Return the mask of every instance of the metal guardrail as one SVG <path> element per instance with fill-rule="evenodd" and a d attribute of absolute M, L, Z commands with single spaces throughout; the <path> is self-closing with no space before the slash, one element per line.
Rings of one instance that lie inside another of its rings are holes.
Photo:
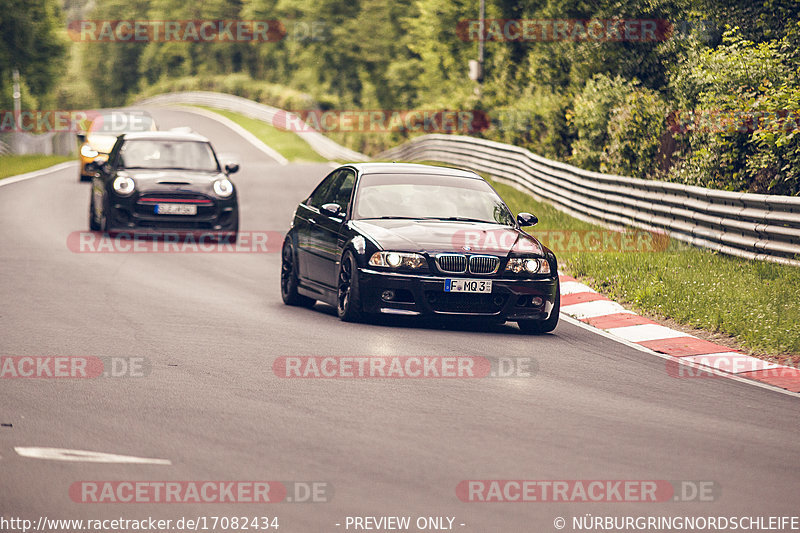
<path fill-rule="evenodd" d="M 435 134 L 423 136 L 378 155 L 379 159 L 424 160 L 441 162 L 469 168 L 510 184 L 552 204 L 559 209 L 577 218 L 611 227 L 632 227 L 666 233 L 672 238 L 734 256 L 800 266 L 800 197 L 793 197 L 731 192 L 659 181 L 638 179 L 587 171 L 562 163 L 546 159 L 516 146 L 465 136 Z"/>
<path fill-rule="evenodd" d="M 138 101 L 135 105 L 173 105 L 177 104 L 206 106 L 235 112 L 274 125 L 276 116 L 284 121 L 288 112 L 280 109 L 262 104 L 237 96 L 221 93 L 200 91 L 170 93 L 159 95 Z M 315 131 L 303 131 L 296 134 L 309 144 L 313 150 L 325 158 L 352 161 L 367 161 L 370 157 L 340 145 L 331 139 Z M 302 123 L 298 116 L 297 120 Z"/>
<path fill-rule="evenodd" d="M 731 192 L 659 181 L 638 179 L 587 171 L 539 156 L 525 149 L 506 144 L 465 136 L 435 134 L 423 136 L 378 155 L 380 159 L 424 160 L 437 161 L 469 168 L 510 184 L 552 204 L 559 209 L 579 219 L 615 228 L 631 227 L 666 233 L 672 238 L 727 254 L 746 258 L 800 266 L 800 197 L 793 197 Z M 198 91 L 165 94 L 139 101 L 137 105 L 203 105 L 235 112 L 270 123 L 286 111 L 228 94 Z M 326 158 L 365 162 L 369 157 L 342 146 L 318 132 L 298 132 L 313 149 Z"/>
<path fill-rule="evenodd" d="M 31 154 L 48 155 L 62 155 L 66 156 L 76 154 L 77 144 L 75 134 L 70 132 L 51 132 L 40 134 L 33 134 L 25 132 L 5 132 L 0 134 L 0 154 L 8 154 L 27 155 Z"/>

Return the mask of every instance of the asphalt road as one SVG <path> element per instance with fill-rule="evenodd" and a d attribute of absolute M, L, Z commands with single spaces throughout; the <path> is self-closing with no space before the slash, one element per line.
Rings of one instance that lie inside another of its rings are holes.
<path fill-rule="evenodd" d="M 152 369 L 146 377 L 118 379 L 0 379 L 0 516 L 29 518 L 171 518 L 205 516 L 278 516 L 282 532 L 346 531 L 346 516 L 455 516 L 454 529 L 467 532 L 555 531 L 553 519 L 581 515 L 708 516 L 763 516 L 799 514 L 800 502 L 800 402 L 795 398 L 728 379 L 677 379 L 667 374 L 665 361 L 564 322 L 550 336 L 521 336 L 513 325 L 484 328 L 430 325 L 414 321 L 346 325 L 322 304 L 313 310 L 285 307 L 279 295 L 279 254 L 80 254 L 66 248 L 70 232 L 87 230 L 88 184 L 78 182 L 76 167 L 0 188 L 0 356 L 91 356 L 144 357 Z M 278 165 L 211 119 L 175 110 L 154 110 L 162 128 L 187 125 L 209 137 L 220 152 L 238 152 L 243 168 L 235 177 L 242 208 L 242 231 L 286 231 L 295 206 L 331 168 L 324 164 Z M 73 483 L 86 480 L 284 480 L 329 482 L 334 491 L 329 503 L 229 504 L 90 504 L 71 501 L 68 490 Z M 270 366 L 276 357 L 293 355 L 531 357 L 538 367 L 533 377 L 512 379 L 322 380 L 276 378 Z M 463 503 L 455 495 L 458 482 L 472 479 L 713 481 L 721 490 L 713 502 L 668 503 Z M 169 460 L 169 465 L 95 463 L 22 457 L 14 447 L 54 447 Z"/>

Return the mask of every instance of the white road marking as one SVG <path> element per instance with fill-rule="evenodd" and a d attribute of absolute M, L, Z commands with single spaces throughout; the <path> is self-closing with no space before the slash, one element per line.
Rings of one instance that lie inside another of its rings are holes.
<path fill-rule="evenodd" d="M 596 292 L 588 286 L 582 283 L 575 281 L 568 281 L 560 283 L 560 292 L 562 295 L 586 292 Z"/>
<path fill-rule="evenodd" d="M 197 114 L 216 121 L 232 130 L 270 158 L 282 165 L 288 165 L 288 159 L 278 152 L 264 143 L 250 132 L 238 124 L 228 118 L 208 110 L 200 108 L 187 106 L 179 106 L 178 109 L 182 111 Z M 175 104 L 166 107 L 176 108 Z"/>
<path fill-rule="evenodd" d="M 636 314 L 625 309 L 619 304 L 613 301 L 601 300 L 586 302 L 562 306 L 561 311 L 579 319 L 595 317 L 618 313 L 623 313 Z"/>
<path fill-rule="evenodd" d="M 632 342 L 639 342 L 666 339 L 681 337 L 696 338 L 685 333 L 657 324 L 642 324 L 606 329 L 608 333 L 618 336 Z"/>
<path fill-rule="evenodd" d="M 171 461 L 166 459 L 145 458 L 112 454 L 100 452 L 79 450 L 39 447 L 15 447 L 14 450 L 22 457 L 73 462 L 116 463 L 133 464 L 172 465 Z"/>
<path fill-rule="evenodd" d="M 10 177 L 4 179 L 0 179 L 0 186 L 8 185 L 22 181 L 47 175 L 73 166 L 77 166 L 77 161 L 72 162 L 66 162 L 52 166 L 48 168 L 28 173 Z"/>
<path fill-rule="evenodd" d="M 764 389 L 769 390 L 800 399 L 800 393 L 796 393 L 764 382 L 748 379 L 734 374 L 698 364 L 692 361 L 688 361 L 686 357 L 677 357 L 654 351 L 644 346 L 612 335 L 603 330 L 594 327 L 570 316 L 562 312 L 559 319 L 568 323 L 629 347 L 636 350 L 655 356 L 668 361 L 674 361 L 680 364 L 693 368 L 705 371 L 715 375 Z"/>

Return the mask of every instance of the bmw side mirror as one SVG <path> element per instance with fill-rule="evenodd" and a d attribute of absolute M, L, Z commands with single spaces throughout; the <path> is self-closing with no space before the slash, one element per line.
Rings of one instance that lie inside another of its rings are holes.
<path fill-rule="evenodd" d="M 235 162 L 227 162 L 225 165 L 225 170 L 226 174 L 232 174 L 238 172 L 240 168 L 239 164 Z"/>
<path fill-rule="evenodd" d="M 517 222 L 520 227 L 533 226 L 538 223 L 538 218 L 534 215 L 526 212 L 522 212 L 517 215 Z"/>
<path fill-rule="evenodd" d="M 321 206 L 320 211 L 325 215 L 331 217 L 336 217 L 340 216 L 342 212 L 342 207 L 335 203 L 329 203 Z"/>

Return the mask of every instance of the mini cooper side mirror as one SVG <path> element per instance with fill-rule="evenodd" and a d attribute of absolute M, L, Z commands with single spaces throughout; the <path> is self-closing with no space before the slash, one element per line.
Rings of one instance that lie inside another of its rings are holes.
<path fill-rule="evenodd" d="M 329 203 L 321 206 L 320 211 L 325 215 L 331 217 L 336 217 L 340 216 L 342 212 L 342 207 L 335 203 Z"/>
<path fill-rule="evenodd" d="M 86 172 L 97 174 L 102 174 L 107 173 L 109 169 L 107 162 L 101 159 L 97 159 L 85 165 Z"/>
<path fill-rule="evenodd" d="M 225 165 L 225 170 L 226 174 L 232 174 L 238 172 L 240 168 L 239 164 L 235 162 L 227 162 Z"/>
<path fill-rule="evenodd" d="M 522 212 L 517 215 L 517 222 L 520 227 L 533 226 L 538 223 L 538 218 L 534 215 L 526 212 Z"/>

